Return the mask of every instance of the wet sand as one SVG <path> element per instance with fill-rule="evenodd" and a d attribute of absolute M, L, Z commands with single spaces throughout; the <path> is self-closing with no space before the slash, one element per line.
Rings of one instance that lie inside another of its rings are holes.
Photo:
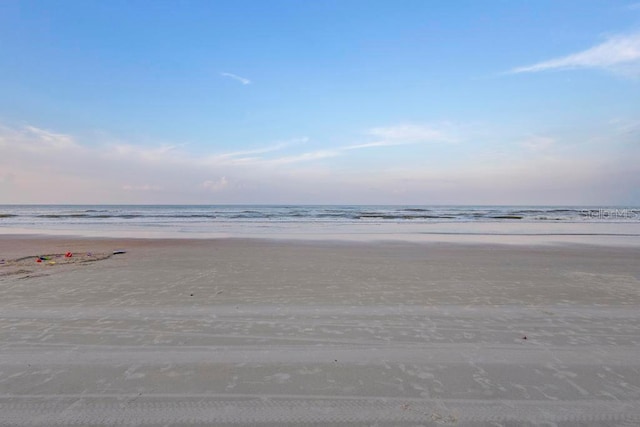
<path fill-rule="evenodd" d="M 48 238 L 0 236 L 0 356 L 0 426 L 87 426 L 336 425 L 362 426 L 503 425 L 619 426 L 640 424 L 640 248 L 573 245 L 524 246 L 383 242 L 355 243 L 223 239 L 217 240 L 132 240 Z M 62 261 L 52 265 L 34 262 L 42 254 Z M 72 251 L 72 261 L 59 256 Z M 126 254 L 113 255 L 113 250 L 126 250 Z"/>

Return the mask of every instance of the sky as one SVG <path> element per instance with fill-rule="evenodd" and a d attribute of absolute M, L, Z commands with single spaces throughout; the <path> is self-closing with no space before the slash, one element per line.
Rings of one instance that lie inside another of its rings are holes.
<path fill-rule="evenodd" d="M 1 0 L 0 5 L 0 204 L 355 204 L 640 205 L 640 2 L 632 0 L 527 1 L 327 0 L 179 1 Z"/>

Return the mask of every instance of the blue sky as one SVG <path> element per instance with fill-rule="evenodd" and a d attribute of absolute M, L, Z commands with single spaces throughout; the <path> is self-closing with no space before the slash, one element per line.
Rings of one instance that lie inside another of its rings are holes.
<path fill-rule="evenodd" d="M 0 10 L 0 203 L 355 203 L 448 204 L 640 204 L 640 3 L 632 1 L 230 1 L 1 1 Z"/>

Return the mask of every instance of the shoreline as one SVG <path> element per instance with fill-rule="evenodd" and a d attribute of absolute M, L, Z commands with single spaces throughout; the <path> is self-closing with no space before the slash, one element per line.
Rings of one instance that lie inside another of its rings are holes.
<path fill-rule="evenodd" d="M 375 243 L 402 242 L 419 244 L 446 243 L 450 244 L 532 246 L 554 246 L 568 244 L 610 247 L 640 247 L 640 224 L 603 224 L 605 231 L 596 232 L 587 224 L 574 224 L 580 227 L 575 231 L 568 230 L 561 232 L 545 229 L 541 231 L 515 231 L 502 223 L 503 230 L 496 231 L 495 224 L 485 224 L 495 228 L 485 231 L 481 229 L 474 230 L 479 224 L 471 224 L 470 230 L 425 230 L 410 224 L 395 224 L 382 227 L 371 225 L 333 230 L 302 231 L 298 229 L 272 230 L 259 232 L 243 230 L 231 230 L 224 232 L 185 233 L 181 232 L 126 230 L 119 231 L 107 230 L 98 231 L 80 230 L 56 230 L 0 229 L 0 239 L 45 239 L 144 240 L 196 241 L 201 240 L 255 240 L 294 242 L 318 242 Z M 624 227 L 617 232 L 615 227 Z"/>
<path fill-rule="evenodd" d="M 335 238 L 325 237 L 320 239 L 283 236 L 236 236 L 214 237 L 127 237 L 89 236 L 68 234 L 62 235 L 40 234 L 0 234 L 0 258 L 35 255 L 53 250 L 61 251 L 75 249 L 81 251 L 91 251 L 91 248 L 109 252 L 129 249 L 173 246 L 177 247 L 193 245 L 205 247 L 211 245 L 247 245 L 262 246 L 269 245 L 286 247 L 293 246 L 328 248 L 333 247 L 352 248 L 362 248 L 373 247 L 388 248 L 399 247 L 431 249 L 456 248 L 463 250 L 474 250 L 493 249 L 513 251 L 542 250 L 550 251 L 568 249 L 598 251 L 618 250 L 623 251 L 637 251 L 640 255 L 640 244 L 603 241 L 589 241 L 583 242 L 570 240 L 518 242 L 493 240 L 415 240 L 398 238 L 377 239 L 372 235 L 365 239 Z"/>

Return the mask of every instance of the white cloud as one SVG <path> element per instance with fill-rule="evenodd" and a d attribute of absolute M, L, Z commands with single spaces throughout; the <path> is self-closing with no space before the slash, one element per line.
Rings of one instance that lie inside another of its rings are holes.
<path fill-rule="evenodd" d="M 103 137 L 100 143 L 85 144 L 73 137 L 32 127 L 7 127 L 0 124 L 0 197 L 4 203 L 210 203 L 207 194 L 218 193 L 224 199 L 215 198 L 216 202 L 232 203 L 261 202 L 268 203 L 281 190 L 280 198 L 289 193 L 285 188 L 294 188 L 309 168 L 307 164 L 339 154 L 330 150 L 309 151 L 296 154 L 278 152 L 290 146 L 295 151 L 309 138 L 297 138 L 250 150 L 242 150 L 210 156 L 193 154 L 180 145 L 166 144 L 141 146 L 120 141 L 114 143 Z M 306 164 L 298 172 L 292 173 L 295 164 Z"/>
<path fill-rule="evenodd" d="M 535 135 L 528 138 L 522 142 L 522 146 L 530 150 L 535 151 L 543 151 L 547 150 L 553 146 L 557 142 L 554 138 L 542 136 Z"/>
<path fill-rule="evenodd" d="M 371 129 L 368 133 L 375 137 L 395 141 L 409 141 L 414 142 L 433 141 L 445 139 L 442 130 L 432 127 L 408 124 L 401 125 L 386 127 L 379 127 Z"/>
<path fill-rule="evenodd" d="M 270 159 L 264 160 L 264 163 L 274 165 L 291 164 L 293 163 L 306 162 L 334 157 L 340 155 L 340 152 L 336 150 L 320 150 L 316 151 L 308 152 L 297 155 L 287 156 L 274 159 Z"/>
<path fill-rule="evenodd" d="M 210 180 L 207 180 L 202 183 L 202 188 L 208 191 L 217 192 L 222 190 L 228 187 L 229 183 L 228 179 L 224 176 L 219 179 L 214 181 Z"/>
<path fill-rule="evenodd" d="M 371 128 L 366 134 L 380 139 L 376 141 L 346 146 L 341 148 L 343 150 L 351 150 L 376 147 L 396 146 L 429 142 L 443 142 L 452 140 L 448 133 L 439 127 L 409 124 L 403 124 L 394 126 Z"/>
<path fill-rule="evenodd" d="M 260 149 L 236 151 L 214 163 L 172 144 L 141 147 L 130 144 L 84 144 L 79 138 L 48 132 L 40 132 L 27 129 L 0 127 L 0 198 L 4 203 L 333 203 L 592 203 L 627 202 L 640 183 L 636 144 L 611 146 L 606 143 L 620 139 L 613 129 L 619 122 L 609 123 L 609 140 L 603 136 L 598 153 L 577 150 L 570 153 L 554 150 L 556 139 L 546 135 L 535 135 L 512 146 L 520 151 L 506 153 L 503 157 L 486 156 L 486 161 L 478 161 L 477 155 L 450 159 L 446 162 L 410 163 L 392 160 L 375 167 L 357 161 L 357 153 L 344 147 L 299 151 L 279 151 L 276 144 Z M 416 137 L 414 131 L 403 133 L 398 128 L 396 132 L 387 131 L 388 141 L 402 143 Z M 52 149 L 61 141 L 72 141 L 72 148 Z M 522 151 L 523 146 L 532 150 L 546 150 L 537 155 Z M 464 151 L 468 146 L 457 146 L 456 152 Z M 46 147 L 33 151 L 27 147 Z M 331 160 L 342 155 L 339 163 Z M 625 152 L 615 151 L 622 146 Z"/>
<path fill-rule="evenodd" d="M 628 72 L 635 73 L 640 71 L 640 33 L 625 35 L 619 35 L 611 37 L 605 42 L 583 51 L 559 58 L 537 63 L 532 65 L 514 68 L 510 73 L 518 73 L 537 72 L 549 70 L 557 70 L 583 68 L 597 68 L 620 72 Z"/>
<path fill-rule="evenodd" d="M 121 187 L 125 191 L 138 191 L 142 192 L 153 191 L 162 191 L 164 187 L 146 184 L 142 185 L 134 185 L 126 184 Z"/>
<path fill-rule="evenodd" d="M 220 74 L 221 76 L 230 78 L 235 80 L 238 81 L 244 85 L 248 85 L 252 83 L 252 81 L 247 78 L 233 74 L 234 73 L 221 72 Z"/>
<path fill-rule="evenodd" d="M 277 143 L 266 147 L 230 152 L 209 156 L 205 158 L 205 162 L 211 164 L 243 164 L 259 162 L 262 159 L 253 155 L 276 152 L 295 145 L 306 143 L 310 139 L 307 137 L 303 137 L 299 138 L 295 138 Z"/>
<path fill-rule="evenodd" d="M 617 118 L 609 121 L 609 124 L 613 126 L 616 131 L 621 134 L 631 134 L 640 133 L 640 120 L 636 119 Z"/>
<path fill-rule="evenodd" d="M 27 134 L 35 135 L 42 143 L 50 148 L 55 149 L 67 149 L 75 147 L 77 145 L 74 141 L 72 137 L 68 135 L 57 133 L 42 129 L 31 126 L 26 126 L 24 129 Z"/>
<path fill-rule="evenodd" d="M 139 146 L 131 144 L 118 143 L 107 146 L 104 150 L 104 154 L 108 156 L 121 157 L 125 157 L 131 159 L 135 158 L 147 162 L 160 162 L 168 160 L 174 161 L 179 161 L 182 155 L 177 149 L 182 145 L 162 145 L 154 147 L 144 146 Z"/>
<path fill-rule="evenodd" d="M 376 141 L 374 142 L 351 145 L 341 148 L 344 150 L 353 150 L 367 148 L 377 147 L 394 146 L 412 144 L 416 143 L 415 141 L 397 140 Z"/>
<path fill-rule="evenodd" d="M 11 128 L 4 126 L 0 126 L 0 146 L 6 145 L 21 150 L 35 152 L 46 152 L 60 150 L 67 150 L 80 148 L 73 137 L 69 135 L 54 132 L 29 125 L 26 125 L 20 128 Z"/>

